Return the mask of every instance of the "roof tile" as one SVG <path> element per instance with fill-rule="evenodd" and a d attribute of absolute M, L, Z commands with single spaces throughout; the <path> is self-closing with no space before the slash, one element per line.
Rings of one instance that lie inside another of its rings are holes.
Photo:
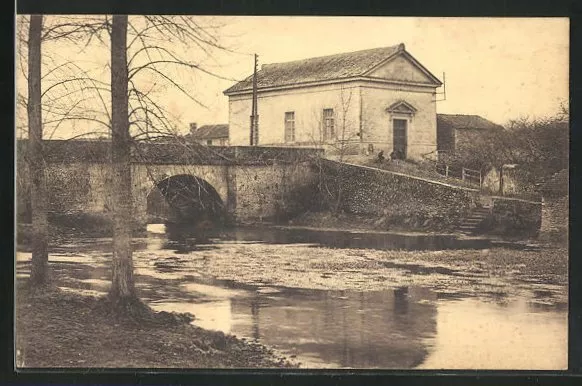
<path fill-rule="evenodd" d="M 502 129 L 503 127 L 488 120 L 480 116 L 476 115 L 452 114 L 437 114 L 437 126 L 441 126 L 444 125 L 449 126 L 454 129 L 482 129 L 486 130 L 495 129 Z"/>
<path fill-rule="evenodd" d="M 214 124 L 212 125 L 204 125 L 198 128 L 195 132 L 190 134 L 191 138 L 196 139 L 206 139 L 225 138 L 229 137 L 229 124 Z"/>
<path fill-rule="evenodd" d="M 362 75 L 404 48 L 403 43 L 395 46 L 371 49 L 312 58 L 282 63 L 266 64 L 257 72 L 257 88 L 290 85 L 312 82 L 348 78 Z M 252 89 L 252 75 L 224 91 L 225 94 Z"/>

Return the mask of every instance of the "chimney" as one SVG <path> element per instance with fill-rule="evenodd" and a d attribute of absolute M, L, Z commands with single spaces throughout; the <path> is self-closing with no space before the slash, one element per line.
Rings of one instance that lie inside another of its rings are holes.
<path fill-rule="evenodd" d="M 190 133 L 193 134 L 194 134 L 194 133 L 197 129 L 197 123 L 195 122 L 191 123 L 190 124 Z"/>

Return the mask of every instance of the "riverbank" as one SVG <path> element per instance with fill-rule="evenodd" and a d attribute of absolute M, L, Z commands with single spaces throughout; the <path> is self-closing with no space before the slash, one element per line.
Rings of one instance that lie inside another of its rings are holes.
<path fill-rule="evenodd" d="M 342 212 L 321 211 L 319 212 L 306 212 L 289 221 L 288 225 L 319 229 L 330 229 L 350 231 L 369 231 L 399 233 L 436 234 L 444 234 L 461 236 L 458 230 L 459 225 L 450 219 L 428 214 L 394 215 L 361 215 Z M 486 228 L 478 236 L 492 239 L 510 241 L 525 241 L 535 237 L 535 231 L 518 230 L 512 228 L 508 229 L 507 225 L 500 226 L 500 224 L 491 226 L 491 218 L 486 223 Z"/>
<path fill-rule="evenodd" d="M 380 215 L 376 216 L 351 214 L 340 212 L 336 213 L 326 211 L 322 212 L 306 212 L 295 218 L 290 221 L 290 225 L 303 226 L 317 228 L 328 228 L 350 230 L 366 230 L 370 231 L 415 232 L 440 233 L 442 234 L 453 233 L 455 229 L 455 224 L 451 223 L 449 219 L 414 216 L 401 217 Z"/>
<path fill-rule="evenodd" d="M 102 299 L 65 292 L 56 288 L 38 293 L 31 294 L 25 283 L 21 281 L 18 285 L 16 303 L 16 332 L 17 366 L 31 368 L 66 368 L 70 367 L 89 368 L 276 368 L 296 366 L 262 345 L 219 332 L 202 329 L 189 324 L 187 318 L 176 317 L 172 314 L 158 313 L 166 323 L 140 323 L 127 319 L 113 319 L 104 308 Z"/>

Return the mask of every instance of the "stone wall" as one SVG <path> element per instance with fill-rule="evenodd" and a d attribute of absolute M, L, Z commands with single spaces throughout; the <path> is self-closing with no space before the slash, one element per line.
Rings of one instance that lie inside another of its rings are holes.
<path fill-rule="evenodd" d="M 515 236 L 522 235 L 533 237 L 537 236 L 540 228 L 542 206 L 540 202 L 504 197 L 492 197 L 492 217 L 488 227 L 490 232 L 497 233 L 506 236 Z"/>
<path fill-rule="evenodd" d="M 544 197 L 541 210 L 541 216 L 540 239 L 550 241 L 564 242 L 568 240 L 569 212 L 569 203 L 568 196 L 562 196 L 560 197 Z"/>
<path fill-rule="evenodd" d="M 260 221 L 272 221 L 276 222 L 285 221 L 306 211 L 314 204 L 313 198 L 317 196 L 317 176 L 309 161 L 294 164 L 247 167 L 237 167 L 234 179 L 231 183 L 234 190 L 233 194 L 236 200 L 232 207 L 234 219 L 239 222 Z"/>
<path fill-rule="evenodd" d="M 407 225 L 411 227 L 425 227 L 431 223 L 444 229 L 449 226 L 454 226 L 475 207 L 478 196 L 478 190 L 464 188 L 367 167 L 340 163 L 326 160 L 321 162 L 326 178 L 323 189 L 322 200 L 328 205 L 333 205 L 339 197 L 341 207 L 345 212 L 360 215 L 368 215 L 387 218 L 387 223 Z"/>
<path fill-rule="evenodd" d="M 92 171 L 90 165 L 77 163 L 55 167 L 48 166 L 46 170 L 47 190 L 49 212 L 73 213 L 85 211 L 91 208 L 92 193 L 91 184 L 91 179 Z M 30 217 L 30 196 L 29 171 L 26 164 L 21 165 L 19 164 L 17 168 L 17 195 L 16 195 L 19 218 L 22 221 L 29 221 Z"/>
<path fill-rule="evenodd" d="M 110 234 L 110 206 L 109 194 L 110 180 L 108 168 L 102 164 L 95 164 L 76 162 L 71 164 L 61 165 L 50 164 L 46 167 L 48 207 L 48 218 L 51 223 L 69 227 L 75 227 L 82 228 L 95 234 Z M 26 163 L 17 163 L 17 188 L 16 192 L 17 222 L 22 224 L 31 222 L 31 204 L 29 174 Z"/>

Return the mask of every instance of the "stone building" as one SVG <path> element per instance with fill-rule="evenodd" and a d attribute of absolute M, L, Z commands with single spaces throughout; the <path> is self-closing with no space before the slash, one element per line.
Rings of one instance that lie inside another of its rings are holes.
<path fill-rule="evenodd" d="M 190 123 L 190 132 L 187 136 L 187 139 L 204 145 L 213 146 L 228 146 L 229 142 L 229 124 L 220 124 L 204 125 L 198 128 L 196 123 Z"/>
<path fill-rule="evenodd" d="M 486 134 L 496 130 L 503 130 L 502 126 L 494 123 L 478 115 L 452 114 L 437 114 L 437 145 L 440 152 L 453 153 L 463 147 L 463 144 L 480 140 Z"/>
<path fill-rule="evenodd" d="M 382 150 L 388 155 L 395 149 L 405 158 L 420 159 L 423 155 L 434 152 L 437 147 L 436 112 L 436 89 L 443 83 L 406 51 L 404 44 L 399 45 L 281 63 L 263 65 L 257 73 L 257 89 L 259 124 L 259 145 L 316 146 L 331 149 L 346 145 L 356 152 L 371 151 L 375 153 Z M 253 75 L 223 91 L 229 98 L 230 145 L 247 145 L 249 141 L 249 131 L 252 101 Z"/>

